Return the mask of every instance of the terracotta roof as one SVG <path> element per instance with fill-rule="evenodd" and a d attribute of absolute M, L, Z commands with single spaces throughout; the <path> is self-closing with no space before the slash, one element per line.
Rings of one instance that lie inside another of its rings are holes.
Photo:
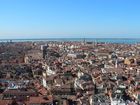
<path fill-rule="evenodd" d="M 43 103 L 51 103 L 53 100 L 52 96 L 47 96 L 46 98 L 42 96 L 38 96 L 40 97 L 30 97 L 29 101 L 27 103 L 29 104 L 34 103 L 38 104 Z"/>
<path fill-rule="evenodd" d="M 6 105 L 11 104 L 12 100 L 0 100 L 0 105 Z"/>

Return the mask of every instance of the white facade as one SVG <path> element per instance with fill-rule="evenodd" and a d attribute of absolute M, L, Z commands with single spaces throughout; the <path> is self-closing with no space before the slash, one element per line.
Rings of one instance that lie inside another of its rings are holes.
<path fill-rule="evenodd" d="M 46 75 L 48 75 L 48 76 L 56 74 L 56 72 L 50 69 L 50 68 L 46 63 L 43 67 L 46 71 Z"/>
<path fill-rule="evenodd" d="M 45 79 L 44 77 L 42 83 L 43 81 L 43 87 L 47 88 L 47 84 Z"/>
<path fill-rule="evenodd" d="M 48 67 L 46 71 L 46 72 L 48 76 L 56 74 L 57 73 L 49 68 L 51 67 Z"/>

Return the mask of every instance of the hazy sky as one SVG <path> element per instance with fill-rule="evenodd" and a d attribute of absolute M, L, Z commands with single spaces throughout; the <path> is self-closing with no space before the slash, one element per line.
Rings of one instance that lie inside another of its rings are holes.
<path fill-rule="evenodd" d="M 140 0 L 0 0 L 0 38 L 44 38 L 53 37 L 51 38 L 58 37 L 67 37 L 65 38 L 72 37 L 72 38 L 79 37 L 97 37 L 95 38 L 101 37 L 105 38 L 106 37 L 118 37 L 116 38 L 127 37 L 140 38 Z"/>

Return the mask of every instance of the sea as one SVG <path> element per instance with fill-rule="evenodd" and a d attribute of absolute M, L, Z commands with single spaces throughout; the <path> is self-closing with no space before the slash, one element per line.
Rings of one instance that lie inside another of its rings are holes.
<path fill-rule="evenodd" d="M 70 41 L 81 41 L 92 42 L 96 42 L 111 43 L 126 44 L 135 44 L 140 43 L 140 38 L 43 38 L 39 39 L 0 39 L 0 42 L 30 42 L 45 41 L 57 41 L 61 42 Z"/>

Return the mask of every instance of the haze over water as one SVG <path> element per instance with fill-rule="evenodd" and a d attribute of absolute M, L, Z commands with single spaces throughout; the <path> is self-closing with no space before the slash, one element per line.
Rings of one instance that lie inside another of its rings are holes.
<path fill-rule="evenodd" d="M 12 40 L 12 42 L 29 42 L 44 41 L 63 41 L 61 42 L 66 41 L 84 41 L 85 40 L 86 41 L 99 42 L 114 43 L 130 44 L 133 44 L 140 43 L 140 38 L 135 39 L 137 38 L 44 38 L 46 39 L 42 38 L 41 39 L 37 38 L 39 39 L 1 39 L 0 42 L 10 42 L 8 41 Z"/>

